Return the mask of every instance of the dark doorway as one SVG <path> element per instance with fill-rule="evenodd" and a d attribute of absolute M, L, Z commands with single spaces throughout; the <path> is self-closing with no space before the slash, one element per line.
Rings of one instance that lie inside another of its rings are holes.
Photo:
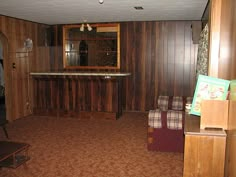
<path fill-rule="evenodd" d="M 3 59 L 0 58 L 0 119 L 5 119 L 6 121 L 6 112 L 5 97 L 5 91 L 4 76 L 4 72 L 3 72 L 4 70 Z"/>
<path fill-rule="evenodd" d="M 5 95 L 5 87 L 4 70 L 4 50 L 3 43 L 0 38 L 0 127 L 1 125 L 3 129 L 7 137 L 8 137 L 5 126 L 6 122 L 7 124 L 6 112 Z"/>

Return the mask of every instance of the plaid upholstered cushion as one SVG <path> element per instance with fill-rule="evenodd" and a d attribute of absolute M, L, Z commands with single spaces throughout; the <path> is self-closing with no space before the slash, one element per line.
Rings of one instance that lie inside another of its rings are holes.
<path fill-rule="evenodd" d="M 180 111 L 169 110 L 167 113 L 167 128 L 169 129 L 178 130 L 182 129 L 183 113 L 184 112 Z"/>
<path fill-rule="evenodd" d="M 159 109 L 164 111 L 168 110 L 169 96 L 159 96 L 158 99 L 158 107 Z"/>
<path fill-rule="evenodd" d="M 162 128 L 161 115 L 161 111 L 157 109 L 158 110 L 150 110 L 148 116 L 148 124 L 150 127 L 157 128 Z"/>
<path fill-rule="evenodd" d="M 183 97 L 179 96 L 174 96 L 173 98 L 172 105 L 172 109 L 175 110 L 183 110 Z"/>

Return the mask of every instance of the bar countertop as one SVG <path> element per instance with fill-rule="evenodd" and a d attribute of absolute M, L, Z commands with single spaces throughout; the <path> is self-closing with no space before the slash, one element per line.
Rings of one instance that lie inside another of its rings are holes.
<path fill-rule="evenodd" d="M 30 72 L 30 75 L 33 76 L 97 76 L 114 77 L 123 77 L 131 75 L 131 73 L 125 72 L 96 72 L 78 71 L 54 71 L 50 72 Z"/>
<path fill-rule="evenodd" d="M 226 132 L 224 130 L 220 129 L 200 129 L 200 117 L 185 113 L 185 123 L 184 134 L 187 135 L 192 135 L 213 136 L 226 136 Z"/>

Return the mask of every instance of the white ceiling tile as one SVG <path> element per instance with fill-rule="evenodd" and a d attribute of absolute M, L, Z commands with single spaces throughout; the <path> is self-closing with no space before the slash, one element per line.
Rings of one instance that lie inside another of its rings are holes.
<path fill-rule="evenodd" d="M 37 22 L 47 24 L 59 24 L 80 23 L 85 20 L 89 22 L 110 22 L 117 21 L 115 22 L 130 21 L 145 21 L 168 20 L 200 20 L 202 16 L 208 0 L 118 0 L 104 0 L 104 4 L 99 4 L 98 0 L 4 0 L 0 4 L 0 14 L 4 15 L 18 18 Z M 142 6 L 145 10 L 138 11 L 134 9 L 134 6 Z"/>

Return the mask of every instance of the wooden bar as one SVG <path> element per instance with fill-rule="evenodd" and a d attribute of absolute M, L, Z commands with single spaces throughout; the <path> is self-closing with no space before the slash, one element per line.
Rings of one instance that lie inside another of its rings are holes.
<path fill-rule="evenodd" d="M 89 118 L 102 117 L 106 119 L 115 119 L 119 118 L 122 114 L 121 85 L 122 84 L 121 79 L 123 77 L 129 76 L 131 73 L 91 72 L 38 72 L 36 73 L 30 73 L 34 79 L 34 114 L 39 115 L 48 115 L 68 117 L 85 118 Z"/>

